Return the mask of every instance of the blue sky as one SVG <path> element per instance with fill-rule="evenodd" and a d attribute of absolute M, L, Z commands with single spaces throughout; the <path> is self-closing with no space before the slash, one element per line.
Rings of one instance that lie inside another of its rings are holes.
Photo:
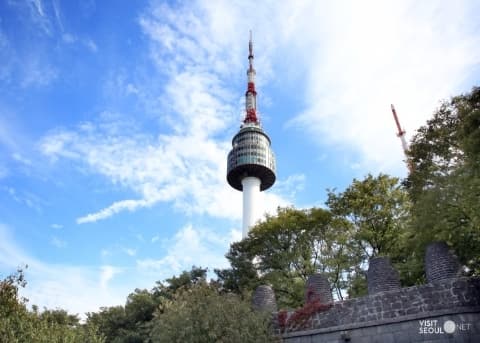
<path fill-rule="evenodd" d="M 480 82 L 480 44 L 479 3 L 474 1 L 261 1 L 198 1 L 178 2 L 156 1 L 115 1 L 7 0 L 0 2 L 0 276 L 5 276 L 19 265 L 28 264 L 26 296 L 39 306 L 62 307 L 77 314 L 124 302 L 127 295 L 136 288 L 151 288 L 156 280 L 162 280 L 194 265 L 212 268 L 228 266 L 224 257 L 230 243 L 241 238 L 241 193 L 230 188 L 226 181 L 226 157 L 243 115 L 249 29 L 253 30 L 259 113 L 277 157 L 277 184 L 264 194 L 264 210 L 272 212 L 277 206 L 294 205 L 298 207 L 323 206 L 327 188 L 343 189 L 353 178 L 383 171 L 402 178 L 407 173 L 389 106 L 394 102 L 408 136 L 428 119 L 440 100 L 464 92 Z"/>

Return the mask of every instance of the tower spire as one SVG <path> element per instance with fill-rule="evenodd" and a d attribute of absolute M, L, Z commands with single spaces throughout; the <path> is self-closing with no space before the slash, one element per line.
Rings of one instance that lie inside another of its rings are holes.
<path fill-rule="evenodd" d="M 259 125 L 256 110 L 256 97 L 257 93 L 255 89 L 255 78 L 256 72 L 253 66 L 253 61 L 254 57 L 253 52 L 253 47 L 252 32 L 250 29 L 249 52 L 248 58 L 249 62 L 249 67 L 247 71 L 248 84 L 247 85 L 247 90 L 245 94 L 246 100 L 245 102 L 246 112 L 245 118 L 243 122 L 246 124 L 251 123 Z"/>

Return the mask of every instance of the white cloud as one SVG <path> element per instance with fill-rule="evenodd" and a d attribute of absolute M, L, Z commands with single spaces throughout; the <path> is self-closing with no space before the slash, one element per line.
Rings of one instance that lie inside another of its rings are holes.
<path fill-rule="evenodd" d="M 139 200 L 121 200 L 123 201 L 118 201 L 114 203 L 108 207 L 98 212 L 94 213 L 81 217 L 76 220 L 78 224 L 82 224 L 91 222 L 95 222 L 109 217 L 117 213 L 125 210 L 132 211 L 136 210 L 138 208 L 149 206 L 153 204 L 153 201 Z"/>
<path fill-rule="evenodd" d="M 152 55 L 160 67 L 168 59 L 175 59 L 176 64 L 164 66 L 172 73 L 181 75 L 181 67 L 195 64 L 194 73 L 201 74 L 208 63 L 218 74 L 220 78 L 242 68 L 242 33 L 253 27 L 254 37 L 261 41 L 261 52 L 255 62 L 258 70 L 258 83 L 280 81 L 303 97 L 298 105 L 301 110 L 290 123 L 306 130 L 316 142 L 349 157 L 346 164 L 364 169 L 394 172 L 405 171 L 401 146 L 395 134 L 395 127 L 389 105 L 394 102 L 409 136 L 431 115 L 441 99 L 469 90 L 472 82 L 477 79 L 480 56 L 480 37 L 475 14 L 480 10 L 477 1 L 440 2 L 436 1 L 409 1 L 335 2 L 329 3 L 307 0 L 291 2 L 256 2 L 198 1 L 174 8 L 154 2 L 150 15 L 143 16 L 140 21 L 143 29 L 161 49 L 152 49 Z"/>
<path fill-rule="evenodd" d="M 42 199 L 36 195 L 28 191 L 18 190 L 12 187 L 2 187 L 2 191 L 3 189 L 12 199 L 18 203 L 26 206 L 36 211 L 36 212 L 41 213 L 46 202 Z"/>
<path fill-rule="evenodd" d="M 55 223 L 53 224 L 51 224 L 50 227 L 54 229 L 59 229 L 63 228 L 63 225 Z"/>
<path fill-rule="evenodd" d="M 31 3 L 33 4 L 36 11 L 41 17 L 45 16 L 45 14 L 43 8 L 43 4 L 41 0 L 32 0 Z"/>
<path fill-rule="evenodd" d="M 177 210 L 190 214 L 207 214 L 214 217 L 237 219 L 241 218 L 241 193 L 230 188 L 225 179 L 225 160 L 229 148 L 227 142 L 216 141 L 211 138 L 194 135 L 163 135 L 156 139 L 142 134 L 120 135 L 112 135 L 97 125 L 91 123 L 77 132 L 63 131 L 51 134 L 42 141 L 41 148 L 43 153 L 55 160 L 59 157 L 71 158 L 87 164 L 95 171 L 109 177 L 112 182 L 136 191 L 142 198 L 134 200 L 119 200 L 99 211 L 80 216 L 76 222 L 82 224 L 105 219 L 122 211 L 131 211 L 152 206 L 158 202 L 172 202 Z M 289 200 L 285 199 L 281 192 L 287 188 L 281 187 L 279 191 L 269 192 L 264 195 L 267 208 L 272 208 L 289 203 L 292 198 L 291 188 L 288 195 Z M 289 179 L 288 183 L 303 183 L 303 178 L 294 177 Z"/>
<path fill-rule="evenodd" d="M 84 123 L 75 130 L 57 130 L 44 137 L 40 144 L 41 151 L 55 161 L 59 158 L 69 158 L 88 165 L 92 171 L 106 176 L 113 182 L 135 191 L 141 198 L 116 201 L 102 209 L 79 217 L 77 223 L 87 223 L 105 219 L 122 211 L 132 211 L 153 205 L 158 202 L 172 202 L 175 208 L 188 214 L 205 214 L 216 217 L 238 219 L 241 215 L 241 193 L 230 188 L 225 181 L 226 156 L 230 148 L 230 138 L 220 136 L 228 127 L 237 127 L 237 105 L 231 82 L 233 69 L 244 70 L 246 65 L 239 60 L 244 54 L 232 52 L 241 48 L 233 43 L 236 35 L 235 23 L 224 19 L 229 18 L 240 21 L 239 14 L 245 12 L 245 8 L 225 4 L 213 7 L 206 3 L 172 9 L 167 5 L 153 6 L 152 10 L 140 18 L 139 22 L 145 34 L 151 41 L 151 55 L 158 68 L 158 77 L 166 78 L 159 102 L 162 108 L 161 120 L 168 123 L 171 132 L 163 132 L 157 137 L 140 133 L 120 119 L 103 115 L 99 122 Z M 265 194 L 266 208 L 274 208 L 288 202 L 278 192 Z M 127 80 L 114 79 L 114 83 L 121 83 L 126 92 L 141 94 L 149 91 L 137 84 L 133 87 Z M 259 64 L 263 64 L 266 75 L 269 71 L 267 60 L 260 59 Z M 198 16 L 199 12 L 208 13 L 206 17 Z M 219 17 L 215 11 L 224 11 Z"/>
<path fill-rule="evenodd" d="M 219 234 L 215 232 L 203 229 L 196 229 L 190 223 L 177 232 L 173 238 L 169 240 L 166 255 L 160 259 L 154 259 L 150 258 L 137 260 L 137 266 L 140 271 L 161 275 L 165 278 L 189 269 L 193 266 L 202 267 L 208 267 L 211 271 L 214 268 L 224 268 L 228 266 L 228 262 L 223 256 L 232 241 L 241 239 L 241 232 L 238 230 L 232 230 L 229 236 Z"/>
<path fill-rule="evenodd" d="M 74 313 L 78 313 L 83 317 L 86 312 L 98 311 L 99 306 L 111 306 L 123 304 L 126 296 L 134 288 L 132 284 L 123 284 L 112 287 L 108 283 L 116 275 L 120 273 L 121 269 L 111 266 L 104 266 L 100 268 L 59 264 L 45 263 L 26 253 L 17 245 L 12 236 L 14 229 L 0 223 L 0 274 L 5 275 L 13 271 L 19 266 L 29 265 L 25 271 L 27 283 L 27 287 L 20 292 L 29 299 L 29 304 L 35 304 L 41 307 L 54 308 L 62 308 Z"/>
<path fill-rule="evenodd" d="M 474 3 L 466 1 L 447 2 L 429 1 L 424 2 L 410 1 L 395 2 L 375 1 L 371 2 L 336 2 L 324 6 L 317 2 L 310 2 L 300 9 L 301 20 L 291 22 L 288 39 L 285 44 L 294 44 L 293 54 L 297 61 L 297 72 L 303 72 L 306 77 L 305 92 L 306 110 L 293 121 L 309 131 L 319 143 L 342 148 L 357 156 L 352 164 L 366 168 L 385 170 L 405 170 L 400 142 L 395 135 L 395 127 L 390 108 L 391 103 L 395 104 L 402 123 L 407 129 L 409 136 L 429 117 L 438 104 L 439 100 L 469 89 L 470 85 L 465 86 L 465 81 L 471 77 L 480 59 L 480 37 L 475 30 L 476 24 Z"/>
<path fill-rule="evenodd" d="M 126 248 L 124 249 L 123 249 L 126 254 L 130 256 L 135 256 L 137 252 L 137 250 L 135 249 L 130 248 Z"/>
<path fill-rule="evenodd" d="M 42 29 L 45 34 L 50 35 L 52 34 L 52 24 L 47 13 L 46 9 L 42 0 L 31 0 L 26 2 L 15 3 L 15 5 L 21 5 L 19 6 L 27 5 L 29 9 L 30 17 L 33 23 L 37 25 L 38 27 Z"/>
<path fill-rule="evenodd" d="M 4 178 L 9 174 L 8 170 L 5 165 L 0 164 L 0 179 Z"/>
<path fill-rule="evenodd" d="M 96 53 L 98 51 L 98 47 L 95 42 L 91 39 L 88 38 L 83 41 L 84 44 L 91 52 Z"/>
<path fill-rule="evenodd" d="M 100 271 L 101 269 L 100 278 L 100 286 L 103 290 L 107 290 L 109 281 L 111 281 L 113 277 L 117 274 L 121 273 L 121 269 L 108 265 L 104 265 L 106 266 L 101 266 Z"/>
<path fill-rule="evenodd" d="M 77 40 L 77 38 L 73 35 L 69 33 L 63 33 L 62 36 L 62 38 L 65 43 L 72 44 L 76 42 Z"/>
<path fill-rule="evenodd" d="M 65 248 L 67 246 L 67 242 L 66 241 L 59 238 L 55 236 L 53 236 L 51 240 L 51 244 L 58 248 Z"/>
<path fill-rule="evenodd" d="M 395 103 L 403 124 L 410 133 L 430 114 L 438 100 L 456 91 L 480 56 L 479 36 L 470 33 L 472 24 L 467 14 L 468 3 L 417 4 L 413 2 L 343 3 L 321 4 L 315 1 L 252 4 L 254 3 L 200 2 L 173 7 L 155 2 L 139 19 L 140 26 L 151 43 L 151 55 L 164 88 L 150 98 L 157 98 L 155 105 L 161 108 L 160 120 L 169 127 L 158 136 L 144 134 L 117 118 L 103 117 L 100 121 L 85 123 L 75 129 L 54 131 L 42 139 L 41 151 L 54 160 L 60 158 L 72 159 L 89 166 L 93 172 L 106 176 L 113 182 L 134 191 L 139 198 L 120 200 L 77 218 L 78 223 L 95 222 L 124 211 L 133 211 L 162 202 L 171 202 L 176 209 L 191 214 L 205 214 L 216 217 L 239 219 L 241 214 L 241 193 L 231 189 L 225 182 L 225 158 L 230 148 L 229 139 L 221 134 L 237 125 L 238 97 L 231 80 L 237 81 L 237 70 L 245 70 L 245 46 L 240 43 L 239 33 L 252 27 L 262 42 L 262 52 L 256 60 L 259 85 L 281 74 L 274 72 L 282 67 L 282 76 L 293 79 L 299 94 L 304 94 L 302 110 L 290 123 L 307 131 L 320 144 L 334 146 L 341 152 L 347 166 L 372 170 L 404 170 L 402 153 L 389 108 L 390 103 Z M 266 210 L 273 211 L 277 206 L 290 203 L 305 183 L 301 176 L 288 176 L 283 182 L 296 184 L 286 192 L 281 179 L 273 190 L 265 194 Z M 138 83 L 132 84 L 129 79 L 121 79 L 124 91 L 141 97 L 150 91 Z"/>
<path fill-rule="evenodd" d="M 37 87 L 41 87 L 49 85 L 52 82 L 58 77 L 58 70 L 54 66 L 43 60 L 37 58 L 33 56 L 29 56 L 31 57 L 26 59 L 22 65 L 22 79 L 20 83 L 22 87 L 26 88 L 34 86 Z"/>
<path fill-rule="evenodd" d="M 12 153 L 12 158 L 16 161 L 23 164 L 27 166 L 31 166 L 32 165 L 32 161 L 29 159 L 23 156 L 19 153 L 14 153 L 13 155 Z"/>

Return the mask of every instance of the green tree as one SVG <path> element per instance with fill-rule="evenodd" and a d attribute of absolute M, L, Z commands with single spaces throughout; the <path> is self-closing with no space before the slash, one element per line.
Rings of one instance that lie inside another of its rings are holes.
<path fill-rule="evenodd" d="M 163 282 L 157 281 L 155 286 L 152 291 L 155 298 L 164 298 L 168 299 L 172 298 L 176 291 L 183 288 L 189 288 L 201 282 L 205 282 L 207 275 L 207 269 L 199 267 L 193 266 L 190 271 L 184 271 L 178 276 L 173 276 Z"/>
<path fill-rule="evenodd" d="M 253 311 L 249 303 L 242 300 L 235 294 L 220 294 L 215 288 L 210 286 L 205 282 L 201 282 L 188 288 L 181 288 L 175 293 L 173 301 L 161 311 L 157 312 L 155 319 L 151 322 L 151 342 L 156 343 L 166 342 L 170 343 L 177 342 L 226 342 L 231 343 L 268 342 L 273 341 L 270 328 L 271 318 L 269 314 Z"/>
<path fill-rule="evenodd" d="M 121 342 L 121 339 L 125 336 L 129 329 L 125 312 L 125 308 L 122 306 L 114 306 L 112 307 L 102 307 L 99 312 L 87 313 L 87 324 L 93 326 L 98 327 L 98 329 L 106 339 L 106 343 Z"/>
<path fill-rule="evenodd" d="M 348 221 L 354 228 L 354 239 L 361 248 L 366 258 L 384 255 L 389 255 L 396 252 L 401 241 L 399 238 L 405 230 L 410 208 L 407 193 L 400 184 L 399 179 L 384 174 L 374 177 L 370 174 L 361 181 L 354 179 L 351 185 L 343 192 L 337 193 L 329 191 L 327 203 L 333 214 Z"/>
<path fill-rule="evenodd" d="M 251 291 L 259 284 L 271 284 L 277 296 L 277 300 L 280 307 L 297 307 L 303 305 L 305 280 L 311 275 L 319 271 L 328 277 L 337 296 L 342 299 L 342 290 L 346 287 L 347 276 L 356 261 L 356 254 L 351 250 L 352 246 L 349 240 L 349 226 L 344 223 L 343 219 L 336 219 L 326 209 L 314 208 L 307 210 L 299 210 L 292 208 L 279 208 L 276 216 L 267 216 L 265 221 L 258 224 L 250 231 L 249 236 L 240 242 L 232 244 L 229 252 L 226 256 L 231 265 L 230 269 L 216 272 L 225 287 L 240 293 Z"/>
<path fill-rule="evenodd" d="M 422 250 L 425 244 L 433 240 L 443 240 L 453 247 L 463 264 L 467 266 L 471 274 L 480 274 L 480 117 L 480 87 L 474 87 L 470 93 L 454 97 L 448 101 L 444 101 L 425 125 L 418 129 L 411 142 L 409 149 L 409 162 L 412 166 L 412 170 L 406 182 L 413 204 L 413 224 L 417 232 L 417 250 Z"/>
<path fill-rule="evenodd" d="M 92 325 L 98 328 L 99 332 L 103 334 L 107 343 L 138 343 L 147 342 L 150 334 L 150 323 L 154 317 L 154 313 L 163 311 L 165 307 L 170 305 L 174 299 L 176 292 L 182 289 L 188 289 L 201 282 L 205 282 L 207 270 L 193 266 L 190 271 L 184 271 L 178 276 L 174 276 L 162 282 L 157 281 L 155 286 L 151 291 L 144 289 L 137 289 L 127 297 L 125 306 L 103 307 L 99 312 L 87 313 L 87 324 Z"/>
<path fill-rule="evenodd" d="M 19 288 L 25 287 L 26 283 L 22 268 L 15 273 L 0 281 L 0 342 L 17 343 L 104 343 L 103 337 L 99 334 L 94 326 L 86 326 L 78 324 L 78 318 L 74 315 L 70 315 L 65 311 L 60 309 L 54 310 L 46 310 L 40 314 L 37 307 L 33 306 L 34 310 L 30 312 L 26 306 L 27 299 L 22 298 L 19 294 Z"/>
<path fill-rule="evenodd" d="M 406 191 L 397 178 L 382 174 L 375 177 L 370 174 L 362 180 L 354 179 L 352 183 L 345 191 L 337 193 L 329 190 L 327 204 L 336 218 L 343 218 L 351 228 L 351 239 L 361 252 L 360 260 L 364 263 L 361 265 L 357 265 L 350 281 L 352 287 L 348 293 L 360 295 L 366 292 L 365 285 L 363 272 L 368 263 L 368 259 L 377 256 L 389 256 L 400 271 L 402 280 L 405 285 L 410 285 L 416 282 L 421 276 L 422 272 L 416 260 L 412 258 L 408 248 L 408 243 L 412 235 L 408 225 L 411 205 Z"/>
<path fill-rule="evenodd" d="M 50 309 L 45 309 L 39 316 L 40 319 L 45 321 L 49 323 L 55 323 L 61 325 L 69 326 L 71 327 L 75 327 L 79 325 L 79 319 L 77 315 L 73 315 L 62 309 L 48 310 Z"/>

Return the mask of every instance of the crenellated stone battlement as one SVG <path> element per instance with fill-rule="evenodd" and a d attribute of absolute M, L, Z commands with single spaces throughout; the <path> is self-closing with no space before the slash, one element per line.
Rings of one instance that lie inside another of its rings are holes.
<path fill-rule="evenodd" d="M 425 265 L 428 284 L 401 288 L 397 273 L 391 265 L 388 258 L 376 258 L 371 261 L 367 277 L 369 295 L 362 297 L 335 302 L 308 313 L 308 316 L 296 321 L 299 311 L 273 312 L 275 333 L 286 342 L 291 343 L 350 342 L 354 343 L 381 342 L 422 342 L 426 341 L 445 342 L 480 342 L 480 277 L 460 277 L 460 265 L 445 243 L 435 242 L 427 247 Z M 324 295 L 328 286 L 325 278 L 318 274 L 312 276 L 307 284 L 314 285 L 306 288 L 310 295 L 317 294 L 323 299 L 331 299 L 331 294 Z M 269 304 L 273 294 L 269 293 Z"/>

